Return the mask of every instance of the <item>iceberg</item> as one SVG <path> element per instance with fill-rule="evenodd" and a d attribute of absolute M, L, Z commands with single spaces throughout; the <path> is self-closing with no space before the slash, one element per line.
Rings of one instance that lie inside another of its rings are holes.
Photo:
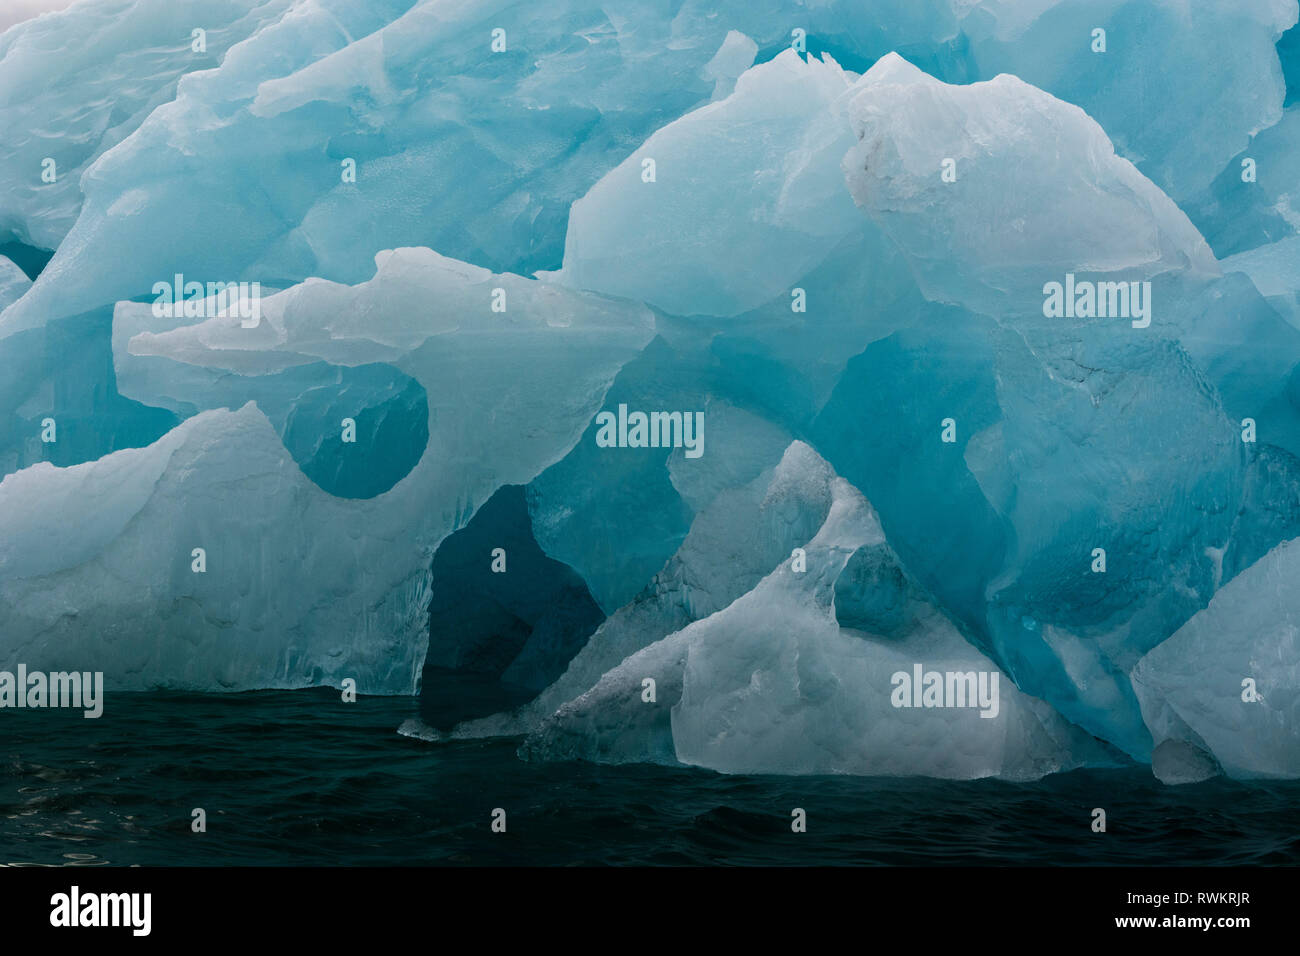
<path fill-rule="evenodd" d="M 807 60 L 790 49 L 744 73 L 726 98 L 690 113 L 651 136 L 571 207 L 562 268 L 553 278 L 566 285 L 648 302 L 676 315 L 732 316 L 753 309 L 789 289 L 848 235 L 863 228 L 862 216 L 844 201 L 844 183 L 837 163 L 854 140 L 844 113 L 857 75 L 844 71 L 833 59 Z M 738 205 L 748 211 L 742 219 L 727 214 Z M 716 187 L 723 182 L 735 184 L 723 193 Z M 688 219 L 693 228 L 679 231 Z"/>
<path fill-rule="evenodd" d="M 860 138 L 843 163 L 855 200 L 905 252 L 927 297 L 974 316 L 874 343 L 851 363 L 819 417 L 820 447 L 835 467 L 871 498 L 896 550 L 922 583 L 959 616 L 968 633 L 1028 691 L 1052 703 L 1064 716 L 1143 760 L 1150 756 L 1149 736 L 1126 676 L 1138 659 L 1204 606 L 1224 580 L 1217 555 L 1230 548 L 1251 449 L 1242 439 L 1243 419 L 1269 420 L 1269 442 L 1297 451 L 1296 411 L 1287 394 L 1300 340 L 1250 284 L 1224 276 L 1205 242 L 1173 202 L 1112 149 L 1103 131 L 1084 113 L 1009 76 L 961 87 L 946 85 L 893 56 L 869 69 L 849 108 Z M 1149 286 L 1150 326 L 1138 314 L 1053 313 L 1051 291 L 1086 275 Z M 855 410 L 909 390 L 910 371 L 919 367 L 938 385 L 882 423 L 864 421 Z M 1264 541 L 1291 535 L 1290 518 L 1274 523 Z M 884 441 L 900 446 L 887 458 L 862 453 Z M 939 439 L 942 422 L 951 422 L 955 440 L 947 448 Z M 955 159 L 957 179 L 944 181 L 943 158 Z M 956 535 L 963 548 L 943 548 Z"/>
<path fill-rule="evenodd" d="M 1221 260 L 1221 266 L 1227 273 L 1239 271 L 1246 274 L 1258 291 L 1274 309 L 1294 327 L 1300 329 L 1300 234 L 1292 236 L 1245 251 Z"/>
<path fill-rule="evenodd" d="M 1177 205 L 1128 161 L 1116 155 L 1104 129 L 1083 111 L 1007 74 L 966 86 L 945 84 L 892 54 L 869 69 L 849 106 L 857 141 L 843 163 L 853 198 L 911 258 L 929 297 L 990 313 L 1043 317 L 1043 283 L 1064 277 L 1066 268 L 1081 273 L 1120 273 L 1129 281 L 1172 273 L 1214 277 L 1220 271 L 1209 247 Z M 955 178 L 948 182 L 942 175 L 944 160 L 952 160 Z"/>
<path fill-rule="evenodd" d="M 516 736 L 524 757 L 698 766 L 723 773 L 912 775 L 1029 780 L 1073 768 L 1149 764 L 1160 781 L 1298 776 L 1293 605 L 1286 589 L 1300 536 L 1300 317 L 1291 46 L 1297 2 L 1010 0 L 839 0 L 793 7 L 777 0 L 445 3 L 438 0 L 90 0 L 0 33 L 0 171 L 0 666 L 105 671 L 109 689 L 242 690 L 356 684 L 366 694 L 494 685 L 510 701 L 404 728 L 429 739 Z M 664 425 L 651 441 L 628 440 L 628 411 Z"/>
<path fill-rule="evenodd" d="M 984 0 L 963 6 L 962 30 L 978 79 L 1006 72 L 1081 108 L 1105 128 L 1121 153 L 1175 200 L 1189 199 L 1208 184 L 1255 134 L 1279 121 L 1287 91 L 1276 45 L 1300 14 L 1295 0 L 1266 0 L 1245 4 L 1229 0 L 1207 0 L 1192 7 L 1177 0 Z"/>
<path fill-rule="evenodd" d="M 449 6 L 436 0 L 317 0 L 296 5 L 229 50 L 217 68 L 183 77 L 172 100 L 157 106 L 130 135 L 99 156 L 81 176 L 82 212 L 24 304 L 0 320 L 0 336 L 148 293 L 153 283 L 179 272 L 206 281 L 258 281 L 283 287 L 313 276 L 352 284 L 365 279 L 369 258 L 382 249 L 421 246 L 499 272 L 529 273 L 559 266 L 570 204 L 664 122 L 712 100 L 721 70 L 735 71 L 733 30 L 765 51 L 791 44 L 790 13 L 779 0 L 684 3 L 671 18 L 637 0 L 557 0 L 542 7 L 520 0 Z M 839 0 L 804 10 L 802 31 L 822 33 L 870 61 L 900 43 L 933 47 L 950 39 L 956 28 L 949 0 L 884 0 L 870 8 Z M 227 241 L 212 243 L 208 232 L 218 221 Z M 107 249 L 130 250 L 130 255 L 100 256 Z M 493 52 L 493 30 L 503 37 Z"/>
<path fill-rule="evenodd" d="M 765 448 L 771 461 L 749 481 L 720 491 L 698 511 L 682 544 L 643 590 L 615 612 L 597 629 L 559 678 L 509 722 L 489 721 L 460 728 L 465 735 L 500 734 L 503 726 L 528 729 L 570 699 L 587 690 L 624 659 L 690 623 L 716 613 L 751 589 L 776 565 L 815 532 L 829 510 L 828 468 L 804 442 L 789 443 L 782 452 L 780 442 L 758 442 L 751 431 L 746 447 L 751 456 Z"/>
<path fill-rule="evenodd" d="M 540 550 L 531 533 L 523 487 L 515 485 L 500 488 L 473 516 L 466 526 L 444 539 L 434 556 L 431 572 L 429 641 L 424 666 L 464 673 L 490 675 L 505 683 L 537 692 L 554 682 L 604 618 L 581 577 Z"/>
<path fill-rule="evenodd" d="M 1300 559 L 1300 541 L 1292 540 L 1279 545 L 1227 584 L 1204 609 L 1137 663 L 1132 676 L 1148 722 L 1162 738 L 1209 755 L 1232 777 L 1300 778 L 1300 645 L 1294 579 Z"/>
<path fill-rule="evenodd" d="M 849 773 L 879 775 L 921 774 L 962 779 L 989 776 L 1024 780 L 1091 762 L 1111 766 L 1117 758 L 1040 702 L 1020 693 L 1008 680 L 996 714 L 988 721 L 972 708 L 903 710 L 895 702 L 893 674 L 911 671 L 915 662 L 961 672 L 1003 674 L 965 641 L 937 609 L 917 593 L 916 614 L 903 633 L 878 635 L 843 626 L 836 617 L 837 582 L 861 549 L 875 549 L 901 573 L 869 504 L 808 448 L 795 443 L 785 454 L 774 486 L 822 490 L 814 515 L 825 519 L 802 549 L 806 567 L 787 559 L 726 607 L 628 656 L 583 693 L 561 705 L 528 735 L 522 751 L 533 758 L 682 763 L 733 773 Z"/>
<path fill-rule="evenodd" d="M 488 272 L 416 248 L 380 253 L 374 278 L 356 288 L 317 280 L 266 298 L 259 325 L 246 329 L 238 316 L 215 316 L 157 333 L 145 328 L 178 320 L 154 317 L 152 305 L 123 303 L 118 316 L 137 354 L 155 359 L 152 397 L 205 404 L 193 368 L 235 372 L 249 382 L 317 359 L 360 364 L 383 359 L 421 383 L 427 395 L 427 442 L 411 470 L 381 495 L 354 500 L 330 494 L 305 475 L 268 418 L 251 401 L 233 412 L 217 406 L 196 414 L 153 444 L 64 469 L 43 462 L 9 475 L 0 485 L 0 634 L 0 659 L 56 668 L 73 657 L 104 672 L 110 689 L 173 687 L 205 690 L 334 685 L 351 676 L 361 692 L 410 693 L 417 687 L 427 642 L 431 562 L 438 545 L 502 484 L 525 484 L 576 443 L 618 368 L 644 347 L 653 331 L 646 309 Z M 358 430 L 348 454 L 383 457 L 382 434 Z M 508 312 L 492 312 L 492 289 L 508 289 Z M 337 435 L 348 423 L 328 422 Z"/>
<path fill-rule="evenodd" d="M 1297 235 L 1300 228 L 1300 175 L 1295 168 L 1294 155 L 1300 144 L 1300 108 L 1294 105 L 1287 108 L 1277 123 L 1262 130 L 1224 168 L 1214 181 L 1187 201 L 1186 210 L 1228 266 L 1229 259 Z"/>
<path fill-rule="evenodd" d="M 181 76 L 217 67 L 228 50 L 282 16 L 292 5 L 289 0 L 81 0 L 74 9 L 57 10 L 4 31 L 0 38 L 0 126 L 7 132 L 0 155 L 0 236 L 51 251 L 58 248 L 81 212 L 81 176 L 102 155 L 132 134 L 157 107 L 173 99 Z M 0 30 L 7 26 L 0 14 Z"/>
<path fill-rule="evenodd" d="M 0 255 L 0 313 L 7 306 L 21 297 L 31 285 L 31 281 L 27 276 L 13 261 L 6 257 Z"/>

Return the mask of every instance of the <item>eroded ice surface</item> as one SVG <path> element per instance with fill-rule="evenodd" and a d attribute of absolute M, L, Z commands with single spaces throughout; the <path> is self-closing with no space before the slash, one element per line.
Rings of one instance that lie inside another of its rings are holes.
<path fill-rule="evenodd" d="M 1206 748 L 1233 776 L 1295 777 L 1300 775 L 1300 616 L 1295 579 L 1300 570 L 1300 542 L 1292 540 L 1277 547 L 1219 591 L 1209 605 L 1137 664 L 1132 677 L 1149 723 L 1159 738 L 1192 741 Z"/>
<path fill-rule="evenodd" d="M 844 113 L 856 75 L 843 70 L 831 59 L 807 61 L 788 49 L 773 60 L 745 72 L 728 98 L 695 111 L 658 131 L 576 202 L 570 212 L 563 267 L 555 279 L 568 285 L 646 301 L 673 313 L 729 316 L 756 307 L 791 287 L 849 233 L 863 229 L 862 217 L 844 199 L 843 178 L 837 163 L 854 140 Z M 727 214 L 738 204 L 748 211 L 743 218 Z M 646 235 L 663 239 L 647 243 Z"/>
<path fill-rule="evenodd" d="M 650 316 L 644 309 L 491 273 L 417 249 L 382 253 L 375 277 L 358 287 L 312 282 L 264 300 L 261 324 L 246 330 L 239 315 L 211 318 L 161 334 L 140 329 L 184 320 L 153 317 L 152 305 L 122 305 L 119 320 L 154 363 L 149 399 L 206 401 L 198 371 L 238 371 L 256 377 L 351 347 L 349 363 L 385 359 L 423 384 L 428 396 L 428 443 L 411 472 L 376 499 L 350 501 L 322 491 L 302 473 L 269 420 L 253 405 L 199 414 L 152 445 L 63 470 L 40 463 L 0 482 L 0 524 L 8 558 L 0 566 L 3 660 L 54 663 L 85 656 L 117 687 L 172 686 L 205 689 L 336 684 L 348 675 L 375 693 L 413 690 L 427 632 L 428 577 L 433 551 L 499 484 L 527 482 L 577 440 L 616 371 L 650 338 Z M 373 436 L 358 428 L 354 455 L 383 454 Z M 509 288 L 509 313 L 491 312 L 491 289 Z M 207 572 L 191 572 L 193 548 L 207 550 Z"/>
<path fill-rule="evenodd" d="M 0 258 L 0 665 L 106 670 L 111 688 L 241 689 L 359 682 L 362 692 L 413 692 L 434 619 L 467 630 L 432 647 L 429 664 L 542 689 L 530 705 L 456 727 L 456 735 L 521 734 L 530 757 L 686 763 L 728 772 L 909 774 L 1030 779 L 1061 769 L 1138 759 L 1171 784 L 1214 775 L 1297 777 L 1292 555 L 1300 532 L 1300 338 L 1296 320 L 1296 110 L 1275 43 L 1297 21 L 1295 0 L 1188 5 L 1170 0 L 889 0 L 808 4 L 688 0 L 669 11 L 634 0 L 447 4 L 438 0 L 90 0 L 0 36 L 0 240 L 15 257 L 58 248 L 35 282 Z M 597 445 L 595 413 L 618 406 L 704 415 L 704 452 Z M 893 707 L 890 678 L 914 667 L 999 677 L 998 710 Z M 196 282 L 261 282 L 260 317 L 155 313 L 153 286 L 178 274 Z M 1105 314 L 1045 309 L 1050 283 L 1113 283 Z M 485 570 L 494 536 L 508 541 L 529 581 Z M 45 155 L 56 158 L 57 181 L 40 182 Z"/>
<path fill-rule="evenodd" d="M 1122 153 L 1171 196 L 1181 201 L 1207 185 L 1256 132 L 1278 122 L 1287 90 L 1274 44 L 1297 20 L 1296 0 L 1263 0 L 1247 3 L 1230 0 L 1206 0 L 1191 6 L 1178 0 L 980 0 L 965 13 L 962 26 L 981 79 L 1006 71 L 1084 109 L 1106 129 Z M 1105 30 L 1105 52 L 1096 51 L 1098 29 Z"/>
<path fill-rule="evenodd" d="M 31 285 L 31 281 L 23 271 L 7 257 L 0 256 L 0 311 L 21 297 Z"/>
<path fill-rule="evenodd" d="M 56 249 L 76 220 L 81 208 L 80 177 L 100 156 L 134 132 L 157 107 L 173 99 L 180 76 L 217 67 L 228 49 L 286 13 L 291 0 L 81 0 L 73 10 L 52 10 L 49 15 L 25 22 L 0 35 L 0 126 L 6 131 L 0 149 L 0 234 L 45 249 Z M 7 25 L 0 13 L 0 31 Z"/>
<path fill-rule="evenodd" d="M 557 708 L 527 739 L 524 750 L 532 756 L 592 759 L 617 763 L 644 760 L 693 764 L 726 772 L 912 774 L 965 778 L 987 776 L 1027 779 L 1090 761 L 1108 762 L 1107 753 L 1043 704 L 1015 690 L 1002 673 L 998 716 L 985 719 L 976 708 L 928 709 L 897 708 L 891 703 L 892 675 L 922 661 L 928 670 L 997 673 L 991 661 L 973 649 L 931 603 L 918 601 L 904 631 L 886 636 L 842 627 L 836 620 L 835 583 L 855 553 L 886 547 L 881 527 L 868 503 L 808 448 L 794 445 L 783 459 L 779 484 L 822 489 L 808 516 L 825 520 L 803 547 L 807 570 L 796 571 L 790 559 L 780 563 L 752 589 L 722 609 L 627 657 L 585 692 Z M 645 680 L 655 681 L 655 702 L 645 700 Z"/>

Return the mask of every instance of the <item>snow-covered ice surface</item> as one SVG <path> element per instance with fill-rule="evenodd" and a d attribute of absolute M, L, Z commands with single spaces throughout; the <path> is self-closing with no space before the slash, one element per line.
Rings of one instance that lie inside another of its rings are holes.
<path fill-rule="evenodd" d="M 1300 14 L 1295 0 L 1188 5 L 1177 0 L 832 0 L 828 2 L 519 0 L 83 0 L 0 33 L 0 668 L 104 670 L 111 689 L 242 690 L 356 683 L 364 693 L 417 692 L 429 642 L 434 567 L 444 605 L 468 561 L 503 562 L 491 612 L 456 619 L 508 627 L 528 653 L 499 672 L 536 682 L 530 702 L 458 722 L 404 726 L 414 737 L 518 736 L 527 758 L 689 764 L 729 773 L 829 773 L 1032 779 L 1069 768 L 1141 762 L 1169 784 L 1213 776 L 1300 777 L 1295 568 L 1300 522 L 1300 111 L 1277 45 Z M 895 679 L 917 668 L 996 681 L 998 706 L 900 706 Z M 514 497 L 492 520 L 547 561 L 548 582 L 518 580 L 481 534 L 451 540 L 506 485 Z M 703 422 L 695 451 L 667 429 L 642 445 L 597 416 L 622 410 Z M 437 665 L 481 674 L 487 632 L 439 648 Z M 580 604 L 581 641 L 532 605 L 549 587 Z M 256 317 L 226 312 L 209 283 L 257 283 Z M 159 287 L 200 283 L 181 310 L 158 308 Z M 18 265 L 54 254 L 33 282 Z"/>

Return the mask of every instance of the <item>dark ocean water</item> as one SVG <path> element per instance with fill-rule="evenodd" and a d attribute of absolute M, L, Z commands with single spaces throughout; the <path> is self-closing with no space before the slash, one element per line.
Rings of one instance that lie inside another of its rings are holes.
<path fill-rule="evenodd" d="M 414 698 L 367 698 L 345 705 L 334 690 L 219 695 L 110 694 L 101 720 L 86 720 L 79 711 L 0 711 L 0 863 L 59 865 L 149 864 L 258 865 L 892 864 L 1300 864 L 1300 783 L 1211 782 L 1175 788 L 1160 785 L 1144 770 L 1073 772 L 1028 785 L 989 781 L 953 782 L 910 779 L 735 777 L 688 769 L 526 763 L 516 756 L 516 741 L 429 743 L 400 736 L 395 729 L 418 709 Z M 1089 814 L 1098 805 L 1108 810 L 1108 833 L 1092 833 Z M 808 811 L 808 832 L 791 833 L 789 812 L 796 806 Z M 494 807 L 507 809 L 507 833 L 492 834 L 489 821 Z M 208 832 L 191 833 L 191 809 L 207 810 Z"/>

